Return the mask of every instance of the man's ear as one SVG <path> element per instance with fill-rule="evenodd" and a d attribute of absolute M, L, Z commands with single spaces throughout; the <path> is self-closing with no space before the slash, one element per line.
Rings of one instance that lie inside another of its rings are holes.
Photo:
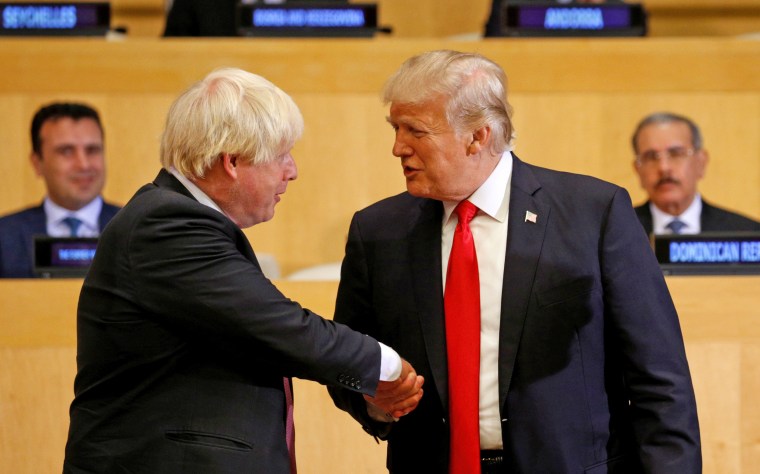
<path fill-rule="evenodd" d="M 236 155 L 225 153 L 220 154 L 220 162 L 225 173 L 232 178 L 235 179 L 237 178 L 237 167 L 239 163 L 239 157 Z"/>
<path fill-rule="evenodd" d="M 472 132 L 472 138 L 471 142 L 468 146 L 467 150 L 468 154 L 473 155 L 480 153 L 484 148 L 488 147 L 491 136 L 491 130 L 489 126 L 484 126 Z"/>
<path fill-rule="evenodd" d="M 698 179 L 702 179 L 704 177 L 709 160 L 709 153 L 705 149 L 701 149 L 697 151 L 697 156 L 695 157 L 698 161 L 697 162 L 697 167 Z"/>
<path fill-rule="evenodd" d="M 37 176 L 42 176 L 42 157 L 35 152 L 31 152 L 29 157 L 31 164 L 33 167 Z"/>

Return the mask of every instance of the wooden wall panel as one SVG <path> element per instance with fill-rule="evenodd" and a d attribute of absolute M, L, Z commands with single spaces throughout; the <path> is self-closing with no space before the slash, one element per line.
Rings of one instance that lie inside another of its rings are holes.
<path fill-rule="evenodd" d="M 68 426 L 68 407 L 72 399 L 75 368 L 75 310 L 81 280 L 1 280 L 0 285 L 0 384 L 0 473 L 35 474 L 42 472 L 60 472 Z M 702 439 L 705 474 L 751 474 L 760 464 L 760 408 L 756 401 L 760 385 L 760 309 L 757 292 L 760 276 L 737 277 L 668 277 L 667 282 L 680 317 L 697 400 Z M 323 387 L 312 382 L 296 380 L 296 418 L 299 473 L 384 474 L 385 444 L 376 444 L 348 415 L 337 410 Z M 336 283 L 276 281 L 277 285 L 284 294 L 327 317 L 333 313 Z"/>
<path fill-rule="evenodd" d="M 671 110 L 692 116 L 701 126 L 712 158 L 702 189 L 707 199 L 760 219 L 760 42 L 731 40 L 578 40 L 451 42 L 424 40 L 324 40 L 264 40 L 254 43 L 235 40 L 138 40 L 125 42 L 28 40 L 11 39 L 0 42 L 0 63 L 8 66 L 8 73 L 0 76 L 0 139 L 4 145 L 0 170 L 11 177 L 0 190 L 0 214 L 40 202 L 44 187 L 29 165 L 29 122 L 38 105 L 55 100 L 83 100 L 99 108 L 105 125 L 108 174 L 105 197 L 124 204 L 139 186 L 153 179 L 158 169 L 159 140 L 168 106 L 182 90 L 218 66 L 237 66 L 264 75 L 292 95 L 303 111 L 307 130 L 294 149 L 300 177 L 290 185 L 272 221 L 247 230 L 257 251 L 275 254 L 284 275 L 304 267 L 341 259 L 351 214 L 373 202 L 405 190 L 398 160 L 391 155 L 393 133 L 385 121 L 387 112 L 378 95 L 385 79 L 409 56 L 428 49 L 445 48 L 480 51 L 503 65 L 508 73 L 517 134 L 516 153 L 528 163 L 592 175 L 626 187 L 636 203 L 645 199 L 631 166 L 630 134 L 639 119 L 653 110 Z"/>

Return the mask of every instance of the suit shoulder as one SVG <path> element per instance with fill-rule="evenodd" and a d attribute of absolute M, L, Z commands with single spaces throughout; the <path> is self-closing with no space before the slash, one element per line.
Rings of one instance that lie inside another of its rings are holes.
<path fill-rule="evenodd" d="M 120 210 L 122 206 L 109 202 L 104 201 L 103 206 L 103 211 L 106 212 L 114 214 Z"/>
<path fill-rule="evenodd" d="M 34 206 L 17 211 L 0 217 L 0 228 L 8 228 L 34 221 L 40 218 L 44 220 L 44 211 L 42 206 Z"/>
<path fill-rule="evenodd" d="M 411 195 L 407 192 L 402 193 L 383 199 L 357 212 L 358 216 L 371 219 L 382 218 L 386 219 L 390 217 L 408 214 L 410 210 L 417 209 L 426 202 L 430 201 L 429 199 L 419 198 Z"/>
<path fill-rule="evenodd" d="M 720 207 L 711 204 L 703 200 L 702 220 L 703 227 L 703 231 L 760 231 L 760 222 L 754 220 L 739 213 Z"/>
<path fill-rule="evenodd" d="M 567 196 L 577 198 L 595 198 L 608 199 L 617 194 L 622 192 L 625 196 L 629 196 L 627 190 L 618 185 L 592 176 L 564 171 L 554 170 L 531 165 L 527 165 L 531 169 L 538 180 L 541 184 L 541 188 L 549 193 L 561 196 Z"/>

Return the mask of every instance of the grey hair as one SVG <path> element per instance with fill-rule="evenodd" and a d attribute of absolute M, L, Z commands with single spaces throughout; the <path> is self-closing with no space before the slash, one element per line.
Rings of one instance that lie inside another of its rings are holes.
<path fill-rule="evenodd" d="M 690 130 L 692 146 L 695 150 L 700 150 L 703 145 L 703 141 L 701 131 L 694 121 L 684 116 L 669 112 L 657 112 L 649 115 L 642 119 L 638 124 L 632 136 L 631 142 L 634 153 L 638 153 L 637 144 L 637 139 L 642 129 L 652 124 L 673 123 L 683 123 L 687 125 Z"/>
<path fill-rule="evenodd" d="M 440 96 L 448 98 L 446 108 L 446 117 L 449 124 L 459 132 L 470 132 L 487 125 L 491 128 L 493 138 L 489 149 L 494 153 L 501 153 L 509 147 L 514 135 L 514 130 L 511 119 L 512 109 L 506 98 L 507 76 L 498 64 L 479 54 L 445 50 L 438 50 L 423 53 L 406 60 L 396 72 L 386 82 L 382 96 L 384 104 L 395 102 L 399 103 L 420 104 Z"/>

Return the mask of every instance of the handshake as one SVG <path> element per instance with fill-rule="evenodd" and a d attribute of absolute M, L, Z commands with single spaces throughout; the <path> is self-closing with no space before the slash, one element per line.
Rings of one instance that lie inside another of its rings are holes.
<path fill-rule="evenodd" d="M 424 382 L 424 377 L 416 374 L 414 369 L 406 360 L 401 359 L 402 367 L 401 374 L 398 379 L 391 381 L 379 381 L 375 396 L 363 395 L 366 401 L 371 414 L 374 412 L 384 414 L 386 419 L 389 418 L 397 419 L 413 411 L 417 406 L 423 394 L 422 386 Z"/>

